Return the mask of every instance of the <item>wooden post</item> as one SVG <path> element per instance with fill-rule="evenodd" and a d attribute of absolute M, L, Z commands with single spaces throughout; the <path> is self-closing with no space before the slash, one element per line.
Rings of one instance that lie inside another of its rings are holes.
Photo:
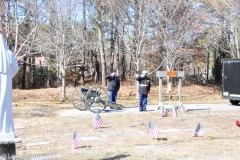
<path fill-rule="evenodd" d="M 179 81 L 178 86 L 178 96 L 179 98 L 178 103 L 178 107 L 182 107 L 182 79 L 184 76 L 184 71 L 178 71 L 178 77 Z"/>
<path fill-rule="evenodd" d="M 156 77 L 159 77 L 159 98 L 158 111 L 162 106 L 163 108 L 162 97 L 162 81 L 164 77 L 165 79 L 166 75 L 166 71 L 157 71 L 156 73 Z"/>
<path fill-rule="evenodd" d="M 158 111 L 162 106 L 163 108 L 162 97 L 162 79 L 167 77 L 171 77 L 172 78 L 177 77 L 179 78 L 178 89 L 178 95 L 179 99 L 178 106 L 182 106 L 181 97 L 182 91 L 181 93 L 182 87 L 182 79 L 184 76 L 184 71 L 157 71 L 156 73 L 156 77 L 159 77 L 159 98 Z M 169 100 L 170 102 L 170 99 Z"/>

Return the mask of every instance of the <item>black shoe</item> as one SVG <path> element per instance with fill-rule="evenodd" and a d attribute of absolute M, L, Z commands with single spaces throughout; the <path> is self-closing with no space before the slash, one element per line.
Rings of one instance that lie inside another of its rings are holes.
<path fill-rule="evenodd" d="M 139 110 L 139 112 L 142 112 L 144 110 Z"/>

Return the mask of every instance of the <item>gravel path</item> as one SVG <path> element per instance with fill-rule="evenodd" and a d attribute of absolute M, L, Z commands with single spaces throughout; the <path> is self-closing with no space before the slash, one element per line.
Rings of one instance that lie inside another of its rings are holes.
<path fill-rule="evenodd" d="M 183 105 L 186 111 L 197 110 L 208 110 L 208 108 L 210 112 L 214 110 L 240 110 L 240 105 L 235 106 L 230 104 L 185 104 L 187 105 Z M 126 106 L 122 109 L 124 110 L 118 110 L 110 109 L 108 106 L 103 112 L 102 110 L 101 114 L 107 114 L 109 113 L 114 114 L 133 113 L 139 113 L 138 106 Z M 85 111 L 80 111 L 76 109 L 64 109 L 66 110 L 61 110 L 56 112 L 57 115 L 60 116 L 77 116 L 88 115 L 95 114 L 87 110 Z M 157 105 L 148 105 L 147 108 L 147 112 L 155 112 L 159 111 Z M 171 105 L 164 105 L 165 108 L 171 110 L 173 106 Z"/>

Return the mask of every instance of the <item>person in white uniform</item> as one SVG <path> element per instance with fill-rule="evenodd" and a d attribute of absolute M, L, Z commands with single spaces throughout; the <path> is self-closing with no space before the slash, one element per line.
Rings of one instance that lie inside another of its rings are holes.
<path fill-rule="evenodd" d="M 14 55 L 9 49 L 2 34 L 0 32 L 0 139 L 3 138 L 15 138 L 16 136 L 14 129 L 14 126 L 12 112 L 12 79 L 15 75 L 19 69 L 19 67 L 17 63 Z"/>
<path fill-rule="evenodd" d="M 138 90 L 139 96 L 139 111 L 142 112 L 142 111 L 146 112 L 147 110 L 146 111 L 148 100 L 148 95 L 150 92 L 150 86 L 151 88 L 150 82 L 150 78 L 147 77 L 148 73 L 148 71 L 142 71 L 142 72 L 141 76 L 136 75 L 136 80 L 139 81 L 139 86 Z"/>

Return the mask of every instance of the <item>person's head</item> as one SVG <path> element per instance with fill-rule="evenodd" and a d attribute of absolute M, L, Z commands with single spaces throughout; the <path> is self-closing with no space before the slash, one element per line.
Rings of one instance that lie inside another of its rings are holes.
<path fill-rule="evenodd" d="M 145 69 L 143 72 L 142 70 L 141 77 L 146 77 L 148 73 L 147 69 L 146 71 Z"/>

